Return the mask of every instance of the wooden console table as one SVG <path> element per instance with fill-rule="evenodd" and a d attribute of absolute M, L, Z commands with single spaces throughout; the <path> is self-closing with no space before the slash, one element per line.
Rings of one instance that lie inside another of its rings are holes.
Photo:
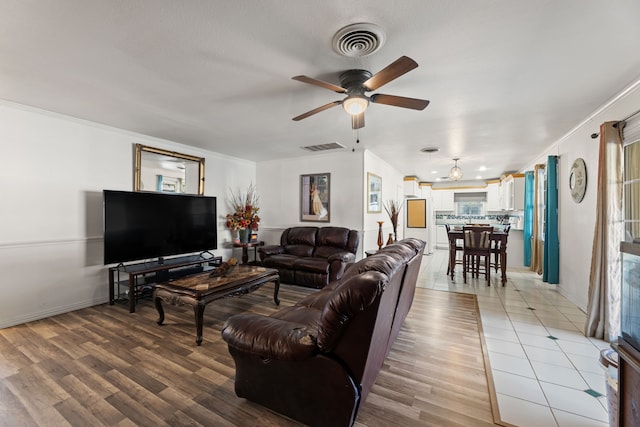
<path fill-rule="evenodd" d="M 174 272 L 190 267 L 202 267 L 206 264 L 213 265 L 219 265 L 222 261 L 222 257 L 216 256 L 205 258 L 200 255 L 192 255 L 180 257 L 153 261 L 128 265 L 121 264 L 117 266 L 109 268 L 109 304 L 113 305 L 120 295 L 115 296 L 115 285 L 127 284 L 128 290 L 128 297 L 129 313 L 135 312 L 135 306 L 137 297 L 138 287 L 145 286 L 152 286 L 158 277 L 165 273 L 167 276 L 158 281 L 167 281 Z M 138 284 L 138 277 L 148 275 L 153 275 L 152 281 Z M 120 273 L 128 274 L 128 280 L 120 280 Z"/>
<path fill-rule="evenodd" d="M 174 305 L 191 305 L 194 310 L 196 325 L 196 342 L 199 346 L 203 339 L 203 316 L 205 307 L 211 302 L 219 299 L 243 295 L 253 291 L 269 282 L 274 282 L 274 302 L 279 305 L 278 295 L 280 280 L 278 270 L 260 267 L 244 265 L 239 265 L 227 275 L 220 277 L 211 277 L 209 272 L 201 273 L 169 282 L 156 284 L 153 296 L 159 316 L 158 324 L 162 325 L 164 321 L 164 312 L 161 301 Z"/>
<path fill-rule="evenodd" d="M 261 241 L 259 242 L 252 242 L 246 243 L 234 242 L 232 246 L 242 248 L 242 263 L 247 265 L 248 261 L 248 248 L 254 248 L 254 261 L 258 261 L 257 254 L 257 246 L 263 246 L 265 242 Z"/>

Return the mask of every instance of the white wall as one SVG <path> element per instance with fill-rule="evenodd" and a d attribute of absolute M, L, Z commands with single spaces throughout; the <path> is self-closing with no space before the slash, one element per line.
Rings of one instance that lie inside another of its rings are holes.
<path fill-rule="evenodd" d="M 548 155 L 558 155 L 559 204 L 560 278 L 558 288 L 561 293 L 585 311 L 588 301 L 589 275 L 596 214 L 598 153 L 599 139 L 592 139 L 590 134 L 599 133 L 599 127 L 603 122 L 620 120 L 631 114 L 640 108 L 640 81 L 624 90 L 561 139 L 554 143 L 529 165 L 523 170 L 532 170 L 535 164 L 546 163 Z M 575 158 L 583 158 L 587 168 L 587 187 L 585 197 L 581 203 L 576 204 L 571 197 L 568 185 L 569 171 Z"/>
<path fill-rule="evenodd" d="M 366 205 L 367 203 L 367 173 L 371 173 L 382 177 L 382 201 L 385 205 L 389 200 L 393 200 L 397 202 L 402 206 L 404 202 L 404 186 L 403 175 L 381 158 L 370 151 L 365 150 L 364 155 L 363 186 L 362 184 L 363 200 L 363 232 L 361 236 L 361 247 L 363 251 L 367 250 L 378 249 L 378 233 L 379 228 L 378 221 L 383 221 L 382 228 L 383 241 L 385 246 L 390 233 L 393 233 L 393 228 L 389 216 L 383 206 L 380 213 L 367 213 Z M 397 232 L 398 241 L 404 237 L 404 218 L 405 212 L 404 209 L 399 213 Z"/>
<path fill-rule="evenodd" d="M 377 248 L 378 220 L 386 221 L 383 230 L 385 238 L 392 229 L 388 216 L 384 210 L 379 214 L 366 214 L 366 195 L 367 171 L 382 177 L 382 200 L 397 198 L 402 201 L 402 175 L 383 160 L 366 150 L 354 152 L 343 150 L 337 152 L 321 153 L 296 158 L 261 162 L 257 163 L 257 190 L 260 197 L 261 215 L 259 238 L 267 244 L 278 244 L 283 229 L 293 226 L 339 226 L 357 230 L 360 234 L 360 243 L 358 251 L 358 258 L 362 257 L 363 251 Z M 300 222 L 300 174 L 331 173 L 330 190 L 330 222 Z"/>
<path fill-rule="evenodd" d="M 102 189 L 133 190 L 134 144 L 138 143 L 198 156 L 205 157 L 206 195 L 218 197 L 219 229 L 219 249 L 229 242 L 223 219 L 226 209 L 224 201 L 227 189 L 232 186 L 245 186 L 255 180 L 255 163 L 198 149 L 7 102 L 0 100 L 0 146 L 4 165 L 0 170 L 2 186 L 0 206 L 0 263 L 2 294 L 0 301 L 0 328 L 105 302 L 108 296 L 108 272 L 102 261 Z M 231 253 L 221 248 L 216 254 Z"/>
<path fill-rule="evenodd" d="M 432 187 L 420 185 L 419 192 L 413 199 L 426 199 L 426 228 L 407 228 L 405 220 L 404 236 L 416 238 L 424 240 L 426 242 L 425 251 L 426 254 L 432 254 L 435 248 L 436 235 L 435 212 L 433 206 Z M 407 199 L 405 198 L 403 212 L 405 219 L 406 217 Z"/>

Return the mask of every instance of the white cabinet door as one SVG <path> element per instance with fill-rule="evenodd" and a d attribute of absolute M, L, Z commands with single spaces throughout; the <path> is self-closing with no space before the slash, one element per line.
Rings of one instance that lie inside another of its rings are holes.
<path fill-rule="evenodd" d="M 436 246 L 439 248 L 448 248 L 448 237 L 445 226 L 443 225 L 437 225 L 436 228 Z"/>
<path fill-rule="evenodd" d="M 454 211 L 454 191 L 452 190 L 441 190 L 442 194 L 442 210 L 447 211 Z"/>
<path fill-rule="evenodd" d="M 499 181 L 494 183 L 489 183 L 487 186 L 487 211 L 501 211 L 500 200 L 500 185 Z"/>
<path fill-rule="evenodd" d="M 407 197 L 420 197 L 420 189 L 417 181 L 415 180 L 405 180 L 404 183 L 404 196 Z"/>
<path fill-rule="evenodd" d="M 524 191 L 525 181 L 524 177 L 514 177 L 513 184 L 513 210 L 524 210 Z"/>
<path fill-rule="evenodd" d="M 503 179 L 501 183 L 501 208 L 504 210 L 513 210 L 513 202 L 514 204 L 513 195 L 514 184 L 513 182 L 513 178 L 510 174 L 509 176 Z"/>
<path fill-rule="evenodd" d="M 433 211 L 438 211 L 442 210 L 442 191 L 440 190 L 432 190 L 431 192 Z"/>

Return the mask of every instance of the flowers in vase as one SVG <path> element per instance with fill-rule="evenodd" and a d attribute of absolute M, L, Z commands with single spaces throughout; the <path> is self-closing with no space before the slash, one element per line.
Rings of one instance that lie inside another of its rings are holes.
<path fill-rule="evenodd" d="M 258 203 L 259 199 L 255 191 L 255 187 L 252 183 L 245 192 L 235 193 L 231 190 L 228 202 L 234 212 L 226 215 L 226 227 L 234 231 L 244 229 L 258 230 L 260 218 L 258 215 L 259 209 Z"/>

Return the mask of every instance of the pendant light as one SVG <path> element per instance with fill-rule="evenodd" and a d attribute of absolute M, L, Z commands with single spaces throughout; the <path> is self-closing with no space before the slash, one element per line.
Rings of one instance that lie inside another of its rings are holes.
<path fill-rule="evenodd" d="M 457 181 L 461 179 L 463 175 L 461 168 L 457 165 L 457 160 L 458 162 L 459 158 L 454 158 L 455 164 L 451 169 L 449 173 L 449 178 L 455 181 Z"/>

